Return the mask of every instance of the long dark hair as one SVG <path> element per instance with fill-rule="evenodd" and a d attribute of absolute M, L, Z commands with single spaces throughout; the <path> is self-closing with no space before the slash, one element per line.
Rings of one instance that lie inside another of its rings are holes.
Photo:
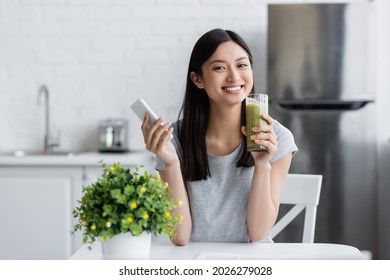
<path fill-rule="evenodd" d="M 185 96 L 179 114 L 179 120 L 182 115 L 182 120 L 178 122 L 178 129 L 179 139 L 182 149 L 182 161 L 181 165 L 184 181 L 196 181 L 206 179 L 210 174 L 207 152 L 206 141 L 206 131 L 208 126 L 210 109 L 208 96 L 204 90 L 195 86 L 189 75 L 193 72 L 200 76 L 202 75 L 202 64 L 209 59 L 220 44 L 229 41 L 233 41 L 239 45 L 247 52 L 252 67 L 253 64 L 252 55 L 248 46 L 245 42 L 239 35 L 232 31 L 220 29 L 214 29 L 201 36 L 194 46 L 190 59 L 187 76 Z M 237 163 L 237 167 L 247 167 L 255 165 L 252 155 L 246 149 L 246 144 L 245 137 L 243 137 L 243 143 L 240 155 Z M 241 125 L 245 125 L 245 99 L 241 106 Z M 253 92 L 254 88 L 250 91 Z"/>

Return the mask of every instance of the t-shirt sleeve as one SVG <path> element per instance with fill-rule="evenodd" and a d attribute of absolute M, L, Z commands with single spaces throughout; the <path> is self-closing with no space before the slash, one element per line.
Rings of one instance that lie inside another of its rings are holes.
<path fill-rule="evenodd" d="M 292 135 L 291 131 L 275 120 L 274 121 L 274 130 L 277 137 L 278 145 L 277 151 L 276 152 L 272 158 L 270 162 L 271 164 L 290 153 L 294 156 L 298 149 L 295 143 L 293 133 Z"/>

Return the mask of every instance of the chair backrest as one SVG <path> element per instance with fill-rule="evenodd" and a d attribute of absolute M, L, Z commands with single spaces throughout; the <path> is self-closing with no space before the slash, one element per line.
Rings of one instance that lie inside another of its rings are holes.
<path fill-rule="evenodd" d="M 316 215 L 317 207 L 319 202 L 322 180 L 322 175 L 302 174 L 288 174 L 281 200 L 281 204 L 294 204 L 293 208 L 282 217 L 278 221 L 271 230 L 271 237 L 273 238 L 277 235 L 305 209 L 305 215 L 303 229 L 303 234 L 302 243 L 314 243 Z"/>

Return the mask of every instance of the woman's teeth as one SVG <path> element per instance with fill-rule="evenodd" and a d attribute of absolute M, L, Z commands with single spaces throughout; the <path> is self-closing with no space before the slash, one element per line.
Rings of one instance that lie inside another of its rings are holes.
<path fill-rule="evenodd" d="M 230 91 L 236 91 L 241 89 L 241 86 L 236 86 L 234 87 L 225 87 L 225 90 Z"/>

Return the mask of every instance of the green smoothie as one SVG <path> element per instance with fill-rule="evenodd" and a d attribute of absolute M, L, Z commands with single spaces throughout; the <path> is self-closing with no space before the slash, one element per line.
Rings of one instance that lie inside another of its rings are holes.
<path fill-rule="evenodd" d="M 252 131 L 252 128 L 261 125 L 265 125 L 267 124 L 265 120 L 261 118 L 262 113 L 263 114 L 268 114 L 268 104 L 264 104 L 260 105 L 255 103 L 247 103 L 246 106 L 246 117 L 247 139 L 247 150 L 252 151 L 263 151 L 267 149 L 267 148 L 261 145 L 257 144 L 254 140 L 250 139 L 251 134 L 252 135 L 257 134 L 257 132 Z"/>

